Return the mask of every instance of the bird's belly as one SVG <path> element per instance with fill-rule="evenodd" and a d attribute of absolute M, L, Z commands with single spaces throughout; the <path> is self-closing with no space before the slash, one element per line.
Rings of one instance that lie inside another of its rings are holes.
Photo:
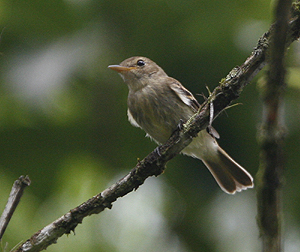
<path fill-rule="evenodd" d="M 177 113 L 168 109 L 144 109 L 141 107 L 138 108 L 132 109 L 129 108 L 130 113 L 138 125 L 152 138 L 157 142 L 161 144 L 165 143 L 178 126 L 180 120 L 185 120 L 189 118 L 185 116 L 179 117 L 180 113 Z"/>
<path fill-rule="evenodd" d="M 132 98 L 128 100 L 128 108 L 133 118 L 140 127 L 151 137 L 158 143 L 165 143 L 178 126 L 180 120 L 186 121 L 194 114 L 191 110 L 175 96 L 172 93 L 168 96 L 161 96 L 159 100 L 157 95 L 151 95 L 150 94 L 142 91 L 138 94 L 136 93 L 129 98 Z"/>
<path fill-rule="evenodd" d="M 216 141 L 206 130 L 201 130 L 198 134 L 192 141 L 182 152 L 183 154 L 197 158 L 201 160 L 205 157 L 206 159 L 210 159 L 214 157 L 219 147 Z"/>
<path fill-rule="evenodd" d="M 176 129 L 176 125 L 178 124 L 180 119 L 179 118 L 176 122 L 172 120 L 165 120 L 160 116 L 162 115 L 157 115 L 151 119 L 146 117 L 148 116 L 146 115 L 144 116 L 146 120 L 142 119 L 141 121 L 141 118 L 137 119 L 138 124 L 139 124 L 147 134 L 157 142 L 161 144 L 165 143 L 174 131 Z"/>

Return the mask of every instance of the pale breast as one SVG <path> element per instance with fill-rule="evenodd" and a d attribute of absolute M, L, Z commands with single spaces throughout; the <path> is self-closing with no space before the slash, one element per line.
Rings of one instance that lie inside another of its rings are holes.
<path fill-rule="evenodd" d="M 128 100 L 128 108 L 130 113 L 132 117 L 141 128 L 155 140 L 160 143 L 164 143 L 171 135 L 176 128 L 181 119 L 185 121 L 189 119 L 193 114 L 192 110 L 178 98 L 172 90 L 168 88 L 159 89 L 155 87 L 150 87 L 148 86 L 138 91 L 133 93 L 129 93 Z"/>

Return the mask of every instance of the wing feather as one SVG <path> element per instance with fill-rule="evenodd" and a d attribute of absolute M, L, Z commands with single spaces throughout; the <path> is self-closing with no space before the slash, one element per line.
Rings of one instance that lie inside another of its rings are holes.
<path fill-rule="evenodd" d="M 199 103 L 198 102 L 189 90 L 188 90 L 177 81 L 174 78 L 174 82 L 170 85 L 170 87 L 180 99 L 183 103 L 190 107 L 195 112 L 197 112 L 200 107 Z"/>

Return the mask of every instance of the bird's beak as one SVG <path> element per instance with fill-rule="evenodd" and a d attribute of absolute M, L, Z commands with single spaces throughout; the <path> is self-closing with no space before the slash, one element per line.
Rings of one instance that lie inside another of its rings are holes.
<path fill-rule="evenodd" d="M 127 71 L 125 72 L 132 70 L 132 69 L 136 69 L 136 67 L 128 67 L 117 65 L 109 65 L 108 68 L 109 68 L 120 73 L 124 71 Z"/>

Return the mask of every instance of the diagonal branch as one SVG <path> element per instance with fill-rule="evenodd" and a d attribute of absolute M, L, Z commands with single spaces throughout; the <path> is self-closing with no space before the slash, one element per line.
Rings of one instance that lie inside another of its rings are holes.
<path fill-rule="evenodd" d="M 27 176 L 23 176 L 22 174 L 14 183 L 9 196 L 8 201 L 4 210 L 0 218 L 0 242 L 1 240 L 3 235 L 9 223 L 11 218 L 19 203 L 24 192 L 25 188 L 31 184 L 30 178 Z"/>
<path fill-rule="evenodd" d="M 266 64 L 266 56 L 270 41 L 270 36 L 273 25 L 270 30 L 263 35 L 259 40 L 257 45 L 252 53 L 242 65 L 234 68 L 220 83 L 211 94 L 207 101 L 203 103 L 200 110 L 186 124 L 180 125 L 170 138 L 164 145 L 160 146 L 137 164 L 127 175 L 107 189 L 70 211 L 36 233 L 24 243 L 14 250 L 19 252 L 24 251 L 39 251 L 45 249 L 64 234 L 68 234 L 75 229 L 78 224 L 87 216 L 99 213 L 106 208 L 111 208 L 113 202 L 117 199 L 138 188 L 149 176 L 158 176 L 164 171 L 166 163 L 179 153 L 191 142 L 192 138 L 196 136 L 198 132 L 204 129 L 209 125 L 210 117 L 209 113 L 210 103 L 213 102 L 214 108 L 214 118 L 218 116 L 232 101 L 238 98 L 243 89 Z M 285 46 L 288 46 L 300 37 L 300 4 L 295 4 L 292 9 L 291 20 L 289 21 L 288 40 Z"/>

